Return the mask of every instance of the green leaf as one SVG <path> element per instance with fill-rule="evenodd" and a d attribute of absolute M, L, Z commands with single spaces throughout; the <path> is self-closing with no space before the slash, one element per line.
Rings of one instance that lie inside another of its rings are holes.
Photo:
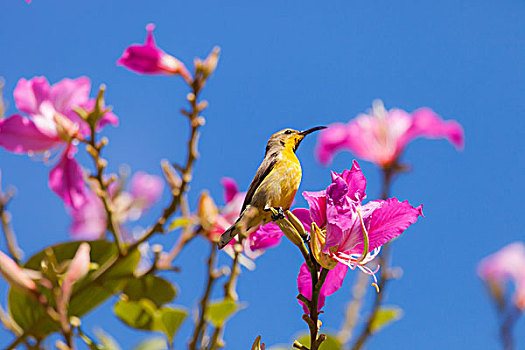
<path fill-rule="evenodd" d="M 146 298 L 154 302 L 157 307 L 159 307 L 173 300 L 176 295 L 176 290 L 174 286 L 164 279 L 154 275 L 149 274 L 138 278 L 129 280 L 123 291 L 123 293 L 127 295 L 129 300 L 137 301 L 143 298 Z"/>
<path fill-rule="evenodd" d="M 371 324 L 371 332 L 374 333 L 378 331 L 393 322 L 400 319 L 403 315 L 402 309 L 396 306 L 382 306 L 378 311 L 374 319 Z"/>
<path fill-rule="evenodd" d="M 164 333 L 168 338 L 170 343 L 173 343 L 173 338 L 177 331 L 180 326 L 188 314 L 186 310 L 173 308 L 164 307 L 158 310 L 156 316 L 157 320 L 156 324 L 156 328 Z"/>
<path fill-rule="evenodd" d="M 168 228 L 168 231 L 171 231 L 176 229 L 180 227 L 187 226 L 190 222 L 189 218 L 183 217 L 178 217 L 180 218 L 175 218 L 170 224 Z"/>
<path fill-rule="evenodd" d="M 134 350 L 164 350 L 168 348 L 165 338 L 161 337 L 151 337 L 142 342 L 136 347 L 135 346 Z"/>
<path fill-rule="evenodd" d="M 337 338 L 335 335 L 328 334 L 321 332 L 321 333 L 326 335 L 326 340 L 322 342 L 319 348 L 321 350 L 341 350 L 343 345 Z M 304 334 L 298 338 L 298 341 L 302 344 L 308 347 L 310 347 L 310 335 L 308 334 Z"/>
<path fill-rule="evenodd" d="M 209 305 L 208 309 L 206 310 L 205 319 L 216 327 L 221 327 L 229 317 L 231 317 L 234 313 L 240 309 L 240 306 L 231 300 L 222 300 L 224 301 L 215 302 Z"/>
<path fill-rule="evenodd" d="M 156 306 L 153 302 L 147 299 L 142 299 L 138 301 L 129 301 L 121 300 L 116 303 L 114 307 L 114 312 L 119 319 L 127 325 L 136 329 L 147 330 L 151 331 L 156 330 L 155 323 Z"/>
<path fill-rule="evenodd" d="M 103 273 L 97 281 L 97 285 L 91 284 L 88 288 L 89 279 L 95 271 L 91 271 L 85 279 L 75 284 L 69 306 L 69 314 L 81 317 L 108 298 L 122 289 L 126 277 L 131 277 L 140 258 L 139 252 L 135 251 L 116 263 L 113 268 Z M 58 325 L 45 313 L 41 305 L 35 301 L 33 297 L 24 294 L 15 288 L 11 288 L 8 297 L 8 305 L 11 316 L 16 323 L 25 331 L 39 339 L 59 329 Z M 90 261 L 101 266 L 118 254 L 114 243 L 103 240 L 87 242 L 91 245 Z M 77 241 L 59 244 L 51 247 L 58 263 L 62 263 L 73 258 L 81 242 Z M 45 255 L 43 250 L 30 257 L 23 267 L 40 271 L 41 263 Z M 49 293 L 45 295 L 49 301 L 53 299 Z"/>

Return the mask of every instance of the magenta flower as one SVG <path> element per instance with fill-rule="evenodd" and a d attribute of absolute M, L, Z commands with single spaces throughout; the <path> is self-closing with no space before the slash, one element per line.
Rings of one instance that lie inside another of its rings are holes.
<path fill-rule="evenodd" d="M 112 201 L 115 223 L 119 225 L 123 225 L 127 222 L 139 219 L 144 213 L 148 209 L 160 199 L 164 185 L 163 181 L 160 177 L 139 171 L 132 177 L 129 191 L 121 191 L 117 192 L 118 184 L 114 181 L 108 188 L 109 199 Z M 102 238 L 106 232 L 107 228 L 107 215 L 102 201 L 93 191 L 86 191 L 86 198 L 84 203 L 80 206 L 70 211 L 70 215 L 72 219 L 70 230 L 73 237 L 80 240 L 93 240 Z"/>
<path fill-rule="evenodd" d="M 137 44 L 127 47 L 117 63 L 135 72 L 145 74 L 163 74 L 172 75 L 179 74 L 189 83 L 191 83 L 192 79 L 190 74 L 183 63 L 171 55 L 167 54 L 156 46 L 153 34 L 154 24 L 151 23 L 146 26 L 147 35 L 145 44 L 141 45 Z"/>
<path fill-rule="evenodd" d="M 412 207 L 407 201 L 400 202 L 395 198 L 371 201 L 365 204 L 360 203 L 365 199 L 366 180 L 357 162 L 354 161 L 351 170 L 345 170 L 341 175 L 332 171 L 332 182 L 325 191 L 313 192 L 302 192 L 309 205 L 309 209 L 296 209 L 292 212 L 302 221 L 306 229 L 310 231 L 313 222 L 320 228 L 325 240 L 319 253 L 354 270 L 357 266 L 361 271 L 374 276 L 375 272 L 365 265 L 376 257 L 379 252 L 381 246 L 398 236 L 412 224 L 416 222 L 418 217 L 422 214 L 422 205 L 416 208 Z"/>
<path fill-rule="evenodd" d="M 515 290 L 513 299 L 517 308 L 521 310 L 525 310 L 525 245 L 521 242 L 516 242 L 506 246 L 497 252 L 487 257 L 480 262 L 478 266 L 478 273 L 481 278 L 489 283 L 493 283 L 503 289 L 505 283 L 510 279 L 515 285 Z"/>
<path fill-rule="evenodd" d="M 51 86 L 45 77 L 36 77 L 30 80 L 20 79 L 14 91 L 14 97 L 17 108 L 21 111 L 27 113 L 30 117 L 24 117 L 18 114 L 13 115 L 0 121 L 0 146 L 14 153 L 29 153 L 49 151 L 59 147 L 64 147 L 60 162 L 50 171 L 49 182 L 50 188 L 61 197 L 66 205 L 77 209 L 85 200 L 85 194 L 82 169 L 73 156 L 77 149 L 70 143 L 75 139 L 89 134 L 89 125 L 74 112 L 75 106 L 89 110 L 94 107 L 94 100 L 89 98 L 90 82 L 88 78 L 82 77 L 75 79 L 65 79 Z M 99 128 L 106 124 L 110 123 L 114 125 L 118 124 L 118 118 L 112 113 L 106 113 L 99 122 Z"/>
<path fill-rule="evenodd" d="M 335 268 L 329 271 L 319 294 L 318 305 L 318 311 L 321 310 L 325 303 L 325 298 L 331 295 L 341 288 L 349 266 L 342 264 L 337 264 Z M 312 288 L 311 275 L 307 265 L 303 263 L 300 270 L 297 281 L 299 293 L 306 297 L 307 299 L 311 300 L 312 294 Z M 300 300 L 299 302 L 303 307 L 304 312 L 308 315 L 309 311 L 308 309 Z"/>
<path fill-rule="evenodd" d="M 435 138 L 446 138 L 458 149 L 462 149 L 464 145 L 464 136 L 463 129 L 459 123 L 454 120 L 443 121 L 438 115 L 428 108 L 420 108 L 411 114 L 399 109 L 385 110 L 381 101 L 375 101 L 374 106 L 370 114 L 361 114 L 347 124 L 337 123 L 330 126 L 320 134 L 316 151 L 319 161 L 324 164 L 329 163 L 335 154 L 342 150 L 348 150 L 363 159 L 385 167 L 392 165 L 398 158 L 408 143 L 418 137 Z"/>
<path fill-rule="evenodd" d="M 141 171 L 138 172 L 136 172 L 131 180 L 130 191 L 131 194 L 134 199 L 144 201 L 144 207 L 150 207 L 154 203 L 158 201 L 162 194 L 164 188 L 164 184 L 163 180 L 159 176 L 151 175 Z"/>
<path fill-rule="evenodd" d="M 232 225 L 239 216 L 246 193 L 238 192 L 238 187 L 234 180 L 230 178 L 224 178 L 222 182 L 224 190 L 224 196 L 226 201 L 226 205 L 220 212 L 215 221 L 215 223 L 209 234 L 209 239 L 215 241 L 228 228 Z M 247 238 L 243 241 L 243 251 L 250 259 L 254 259 L 261 255 L 267 249 L 276 246 L 280 243 L 283 233 L 275 223 L 268 223 L 249 234 Z M 233 253 L 232 246 L 237 242 L 234 238 L 224 250 L 228 253 Z"/>

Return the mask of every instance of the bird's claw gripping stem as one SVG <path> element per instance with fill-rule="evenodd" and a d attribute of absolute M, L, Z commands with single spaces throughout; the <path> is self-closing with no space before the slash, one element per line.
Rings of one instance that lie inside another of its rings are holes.
<path fill-rule="evenodd" d="M 278 208 L 273 208 L 272 213 L 271 219 L 274 221 L 278 220 L 283 219 L 285 218 L 285 214 L 283 208 L 281 207 L 276 207 Z"/>

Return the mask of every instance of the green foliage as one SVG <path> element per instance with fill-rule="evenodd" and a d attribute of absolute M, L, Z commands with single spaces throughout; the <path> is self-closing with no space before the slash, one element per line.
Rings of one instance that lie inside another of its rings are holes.
<path fill-rule="evenodd" d="M 223 325 L 227 319 L 240 309 L 240 306 L 232 300 L 227 299 L 225 300 L 211 303 L 208 307 L 206 311 L 205 317 L 206 321 L 212 323 L 215 327 L 219 327 Z"/>
<path fill-rule="evenodd" d="M 162 331 L 168 338 L 171 344 L 173 342 L 173 338 L 177 331 L 187 315 L 187 311 L 180 309 L 163 307 L 157 311 L 160 313 L 160 317 L 158 318 L 157 325 L 158 330 Z"/>
<path fill-rule="evenodd" d="M 114 312 L 119 319 L 127 325 L 136 329 L 147 330 L 151 331 L 155 330 L 155 319 L 156 307 L 154 303 L 147 299 L 142 299 L 138 301 L 129 301 L 121 300 L 116 303 L 114 307 Z"/>
<path fill-rule="evenodd" d="M 176 229 L 180 227 L 187 226 L 190 222 L 189 218 L 183 217 L 178 217 L 180 218 L 175 218 L 170 224 L 168 228 L 168 231 L 171 231 Z"/>
<path fill-rule="evenodd" d="M 403 313 L 402 309 L 396 306 L 382 306 L 378 311 L 375 318 L 371 324 L 371 333 L 375 333 L 386 326 L 395 321 L 400 319 L 402 317 Z"/>
<path fill-rule="evenodd" d="M 336 336 L 328 334 L 322 333 L 326 335 L 326 340 L 322 342 L 320 347 L 318 348 L 321 350 L 340 350 L 343 348 L 343 344 L 338 340 Z M 298 341 L 302 344 L 308 347 L 310 347 L 310 335 L 308 334 L 304 334 L 298 338 Z"/>
<path fill-rule="evenodd" d="M 158 307 L 159 307 L 173 300 L 176 295 L 176 291 L 174 286 L 163 278 L 150 274 L 148 274 L 139 278 L 131 279 L 127 283 L 122 293 L 127 294 L 128 300 L 137 301 L 143 298 L 151 300 Z"/>
<path fill-rule="evenodd" d="M 175 334 L 187 315 L 187 311 L 177 308 L 166 307 L 158 308 L 150 299 L 141 299 L 137 301 L 120 300 L 115 304 L 114 311 L 118 318 L 127 325 L 133 328 L 150 331 L 159 331 L 164 333 L 168 338 L 171 343 Z"/>
<path fill-rule="evenodd" d="M 135 346 L 134 350 L 164 350 L 168 348 L 166 341 L 163 337 L 151 337 L 142 342 L 136 347 Z"/>
<path fill-rule="evenodd" d="M 103 273 L 99 276 L 96 283 L 91 283 L 91 278 L 96 271 L 91 271 L 85 279 L 75 284 L 69 306 L 69 315 L 81 317 L 97 306 L 112 295 L 117 293 L 123 288 L 126 278 L 132 276 L 140 258 L 139 252 L 135 251 L 117 262 L 114 266 Z M 24 294 L 15 288 L 11 288 L 8 297 L 8 304 L 10 313 L 13 319 L 23 330 L 40 339 L 59 329 L 58 324 L 50 318 L 39 303 L 32 297 Z M 117 255 L 117 250 L 114 243 L 103 240 L 89 242 L 91 249 L 91 261 L 101 266 Z M 50 247 L 59 266 L 71 260 L 82 242 L 75 241 L 60 244 Z M 45 256 L 45 249 L 31 257 L 23 267 L 36 270 L 41 270 L 41 264 Z M 44 290 L 43 292 L 48 300 L 53 301 L 52 294 Z"/>

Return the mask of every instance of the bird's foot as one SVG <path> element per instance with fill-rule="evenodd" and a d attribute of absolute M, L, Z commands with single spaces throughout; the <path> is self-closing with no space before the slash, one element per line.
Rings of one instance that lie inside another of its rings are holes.
<path fill-rule="evenodd" d="M 271 219 L 274 221 L 278 220 L 283 219 L 285 218 L 285 214 L 283 209 L 282 207 L 278 207 L 276 208 L 272 208 L 274 209 L 274 214 L 272 214 Z M 277 212 L 276 214 L 275 212 L 276 210 Z"/>

